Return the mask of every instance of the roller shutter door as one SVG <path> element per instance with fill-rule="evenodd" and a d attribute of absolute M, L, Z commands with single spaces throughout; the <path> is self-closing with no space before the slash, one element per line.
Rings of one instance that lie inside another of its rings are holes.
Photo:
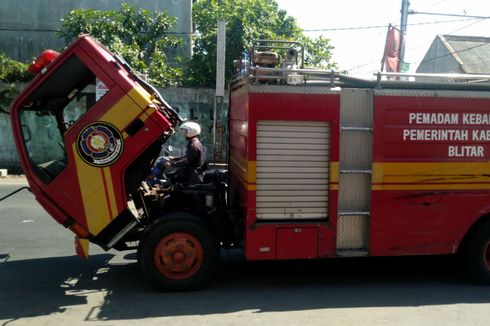
<path fill-rule="evenodd" d="M 265 121 L 258 121 L 257 129 L 256 204 L 256 215 L 258 220 L 299 219 L 327 219 L 328 201 L 330 129 L 328 122 L 306 121 Z"/>

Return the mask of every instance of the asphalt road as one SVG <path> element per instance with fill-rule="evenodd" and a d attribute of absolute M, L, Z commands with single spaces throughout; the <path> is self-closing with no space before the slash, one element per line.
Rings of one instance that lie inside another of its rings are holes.
<path fill-rule="evenodd" d="M 138 322 L 147 325 L 249 325 L 253 324 L 286 325 L 490 325 L 490 287 L 476 286 L 467 279 L 455 260 L 447 257 L 364 258 L 315 261 L 280 262 L 245 262 L 240 252 L 224 252 L 219 272 L 210 288 L 199 292 L 165 293 L 155 291 L 141 278 L 133 252 L 108 252 L 92 247 L 90 260 L 83 260 L 74 255 L 72 234 L 52 220 L 28 192 L 24 191 L 0 204 L 0 325 L 133 325 Z M 0 179 L 0 197 L 20 186 Z"/>

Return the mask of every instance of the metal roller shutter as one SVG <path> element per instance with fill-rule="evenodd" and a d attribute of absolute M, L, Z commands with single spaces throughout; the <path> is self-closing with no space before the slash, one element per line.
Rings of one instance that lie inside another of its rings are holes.
<path fill-rule="evenodd" d="M 306 121 L 274 121 L 264 120 L 257 123 L 256 199 L 256 215 L 258 220 L 279 219 L 322 219 L 327 217 L 328 205 L 329 159 L 330 130 L 328 122 Z"/>

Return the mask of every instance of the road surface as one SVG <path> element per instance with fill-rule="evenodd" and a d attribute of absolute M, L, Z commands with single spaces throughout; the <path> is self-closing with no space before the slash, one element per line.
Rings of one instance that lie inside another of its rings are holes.
<path fill-rule="evenodd" d="M 83 260 L 74 255 L 72 234 L 52 220 L 29 193 L 24 191 L 0 204 L 0 325 L 132 325 L 143 322 L 147 325 L 244 325 L 261 324 L 270 326 L 279 325 L 445 325 L 490 325 L 490 288 L 472 284 L 457 265 L 456 260 L 445 257 L 419 257 L 343 259 L 335 260 L 286 262 L 245 262 L 240 251 L 224 252 L 219 272 L 210 288 L 199 292 L 167 293 L 154 291 L 140 276 L 134 252 L 106 252 L 92 246 L 90 260 Z M 0 197 L 22 185 L 22 179 L 0 179 Z"/>

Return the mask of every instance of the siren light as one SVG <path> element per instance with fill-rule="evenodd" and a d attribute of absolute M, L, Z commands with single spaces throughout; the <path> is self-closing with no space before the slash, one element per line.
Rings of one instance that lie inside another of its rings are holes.
<path fill-rule="evenodd" d="M 33 75 L 37 75 L 40 72 L 49 64 L 59 55 L 59 53 L 53 50 L 45 50 L 41 55 L 36 58 L 28 68 L 28 72 Z"/>

